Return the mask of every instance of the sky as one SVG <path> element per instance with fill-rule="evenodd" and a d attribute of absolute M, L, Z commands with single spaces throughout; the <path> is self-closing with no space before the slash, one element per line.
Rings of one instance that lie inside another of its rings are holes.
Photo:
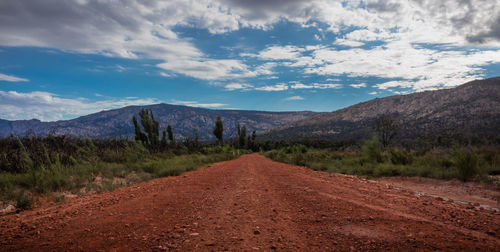
<path fill-rule="evenodd" d="M 415 0 L 399 1 L 359 0 L 353 1 L 315 0 L 170 0 L 166 1 L 136 0 L 1 0 L 0 5 L 0 118 L 9 120 L 36 119 L 44 121 L 65 120 L 92 113 L 126 106 L 165 103 L 207 108 L 278 111 L 332 111 L 374 98 L 454 87 L 472 80 L 500 76 L 500 3 L 496 0 Z"/>

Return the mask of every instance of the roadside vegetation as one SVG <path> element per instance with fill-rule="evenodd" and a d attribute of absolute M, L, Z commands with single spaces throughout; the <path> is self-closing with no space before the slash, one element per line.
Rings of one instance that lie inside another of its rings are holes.
<path fill-rule="evenodd" d="M 326 148 L 311 148 L 312 145 L 300 144 L 293 144 L 264 152 L 264 155 L 276 161 L 308 167 L 314 170 L 354 175 L 359 175 L 371 177 L 394 176 L 400 176 L 411 177 L 415 176 L 442 179 L 457 179 L 461 181 L 477 181 L 496 184 L 500 188 L 499 180 L 489 175 L 500 175 L 500 149 L 496 146 L 479 146 L 452 144 L 452 140 L 443 145 L 436 145 L 432 141 L 420 139 L 413 141 L 400 142 L 396 144 L 391 142 L 397 131 L 397 124 L 389 118 L 381 118 L 376 121 L 374 128 L 376 134 L 358 146 L 354 141 L 347 145 L 333 146 Z"/>
<path fill-rule="evenodd" d="M 134 116 L 133 120 L 136 134 L 135 141 L 124 139 L 104 139 L 74 138 L 66 136 L 28 137 L 20 138 L 12 136 L 0 140 L 0 210 L 10 204 L 19 209 L 29 209 L 39 204 L 43 201 L 64 201 L 68 196 L 72 196 L 98 192 L 111 191 L 118 187 L 130 185 L 155 178 L 180 175 L 184 172 L 194 170 L 206 164 L 233 159 L 250 151 L 223 144 L 222 139 L 218 143 L 206 144 L 200 143 L 197 138 L 174 141 L 172 128 L 169 124 L 160 136 L 159 125 L 150 110 L 143 110 L 140 114 L 140 123 Z"/>
<path fill-rule="evenodd" d="M 267 140 L 258 140 L 255 131 L 248 132 L 245 125 L 237 124 L 237 135 L 231 139 L 223 139 L 224 126 L 222 119 L 218 116 L 213 129 L 215 142 L 203 143 L 198 141 L 197 128 L 193 129 L 193 137 L 179 140 L 174 139 L 174 129 L 168 124 L 162 131 L 151 110 L 142 109 L 138 115 L 132 118 L 135 135 L 134 139 L 96 139 L 49 135 L 45 137 L 29 136 L 21 138 L 14 136 L 0 139 L 0 210 L 11 204 L 18 210 L 31 208 L 43 202 L 57 202 L 73 196 L 107 191 L 155 178 L 180 175 L 184 172 L 194 170 L 206 164 L 232 159 L 246 153 L 259 152 L 276 161 L 302 166 L 321 171 L 373 177 L 388 176 L 416 176 L 443 179 L 458 179 L 462 181 L 477 181 L 500 184 L 491 175 L 500 175 L 500 148 L 496 145 L 468 145 L 463 142 L 456 142 L 451 138 L 440 137 L 392 142 L 398 131 L 398 125 L 391 118 L 381 118 L 376 121 L 373 128 L 375 133 L 373 137 L 360 143 L 355 140 L 338 141 L 316 140 L 279 141 Z"/>

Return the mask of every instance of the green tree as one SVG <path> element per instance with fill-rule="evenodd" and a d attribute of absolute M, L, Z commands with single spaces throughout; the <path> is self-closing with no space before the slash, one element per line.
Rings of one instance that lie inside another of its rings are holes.
<path fill-rule="evenodd" d="M 133 116 L 133 120 L 135 131 L 135 139 L 141 141 L 145 145 L 151 148 L 157 148 L 160 142 L 159 137 L 159 122 L 155 120 L 154 116 L 151 109 L 146 109 L 142 108 L 138 115 L 141 117 L 141 125 L 144 130 L 144 134 L 139 125 L 135 116 Z"/>
<path fill-rule="evenodd" d="M 378 135 L 383 147 L 386 148 L 397 133 L 398 127 L 397 123 L 391 118 L 389 117 L 380 117 L 382 118 L 377 118 L 375 121 L 375 127 L 374 127 L 378 134 Z"/>
<path fill-rule="evenodd" d="M 246 135 L 246 126 L 244 125 L 239 129 L 238 133 L 239 131 L 239 137 L 238 135 L 239 141 L 239 146 L 240 148 L 244 148 L 245 147 Z M 238 125 L 239 127 L 239 124 Z"/>
<path fill-rule="evenodd" d="M 171 125 L 168 125 L 167 128 L 168 138 L 171 144 L 175 144 L 174 134 L 173 133 L 173 129 Z"/>
<path fill-rule="evenodd" d="M 136 116 L 134 115 L 132 119 L 133 120 L 135 135 L 135 141 L 139 141 L 146 145 L 147 142 L 147 136 L 142 132 L 137 120 Z"/>
<path fill-rule="evenodd" d="M 365 142 L 362 147 L 363 153 L 365 157 L 368 161 L 373 162 L 382 163 L 383 159 L 382 154 L 380 148 L 380 144 L 377 136 L 373 134 L 373 137 Z"/>
<path fill-rule="evenodd" d="M 160 144 L 161 144 L 162 148 L 165 148 L 167 145 L 167 139 L 166 134 L 167 136 L 166 130 L 163 130 L 162 132 L 162 136 Z"/>
<path fill-rule="evenodd" d="M 214 129 L 213 128 L 213 133 L 217 139 L 217 140 L 221 146 L 223 142 L 223 124 L 221 119 L 220 116 L 217 116 Z"/>
<path fill-rule="evenodd" d="M 196 148 L 200 147 L 199 146 L 199 137 L 198 130 L 195 126 L 193 129 L 194 137 L 194 143 Z"/>

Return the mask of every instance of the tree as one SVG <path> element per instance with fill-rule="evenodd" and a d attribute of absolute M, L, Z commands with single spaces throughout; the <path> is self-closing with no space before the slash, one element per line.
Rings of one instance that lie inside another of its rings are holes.
<path fill-rule="evenodd" d="M 223 124 L 221 119 L 220 116 L 217 116 L 214 129 L 213 128 L 213 133 L 217 139 L 220 145 L 222 145 L 223 141 Z"/>
<path fill-rule="evenodd" d="M 146 109 L 142 108 L 138 115 L 141 117 L 141 125 L 144 130 L 144 134 L 139 125 L 135 116 L 132 118 L 135 130 L 135 140 L 140 141 L 145 145 L 151 148 L 157 148 L 159 145 L 159 122 L 155 120 L 154 116 L 151 109 Z"/>
<path fill-rule="evenodd" d="M 196 148 L 200 147 L 199 146 L 199 137 L 198 130 L 195 126 L 193 129 L 194 137 L 194 143 Z"/>
<path fill-rule="evenodd" d="M 385 148 L 389 145 L 394 136 L 397 134 L 398 126 L 397 124 L 392 118 L 388 117 L 380 117 L 382 118 L 377 118 L 375 121 L 375 127 L 374 127 L 378 134 L 379 138 L 382 143 L 382 146 Z"/>
<path fill-rule="evenodd" d="M 172 127 L 170 126 L 172 125 L 168 125 L 167 128 L 168 138 L 171 144 L 175 144 L 175 141 Z"/>
<path fill-rule="evenodd" d="M 162 136 L 160 144 L 162 148 L 164 148 L 168 145 L 167 144 L 166 130 L 163 130 L 162 132 Z"/>
<path fill-rule="evenodd" d="M 139 141 L 145 144 L 146 142 L 147 144 L 147 136 L 143 133 L 142 132 L 137 120 L 136 116 L 134 115 L 132 119 L 133 121 L 135 133 L 135 141 Z"/>
<path fill-rule="evenodd" d="M 245 147 L 246 135 L 246 127 L 247 126 L 243 125 L 240 130 L 240 127 L 238 132 L 239 134 L 238 139 L 239 137 L 239 146 L 240 148 L 244 148 Z M 239 127 L 239 124 L 238 125 Z"/>
<path fill-rule="evenodd" d="M 251 135 L 247 137 L 247 145 L 248 149 L 251 149 L 252 151 L 256 151 L 255 138 L 256 140 L 256 131 L 254 130 Z"/>

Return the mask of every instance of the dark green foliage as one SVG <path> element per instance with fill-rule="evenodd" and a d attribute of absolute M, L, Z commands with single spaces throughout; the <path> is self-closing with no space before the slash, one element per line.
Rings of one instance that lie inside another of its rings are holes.
<path fill-rule="evenodd" d="M 140 126 L 139 125 L 136 116 L 134 115 L 132 119 L 133 120 L 135 136 L 135 141 L 140 141 L 143 143 L 147 143 L 148 140 L 146 134 L 143 133 Z"/>
<path fill-rule="evenodd" d="M 268 157 L 277 161 L 297 165 L 303 165 L 315 170 L 355 175 L 376 176 L 417 176 L 441 179 L 449 179 L 456 178 L 463 181 L 474 180 L 486 181 L 493 180 L 499 183 L 498 179 L 481 175 L 488 174 L 500 174 L 500 149 L 492 147 L 470 148 L 466 149 L 454 148 L 440 149 L 426 152 L 420 154 L 400 149 L 394 149 L 381 152 L 377 136 L 367 141 L 361 150 L 357 149 L 353 151 L 333 151 L 309 149 L 305 152 L 301 151 L 302 147 L 295 145 L 269 151 L 264 153 Z"/>
<path fill-rule="evenodd" d="M 168 145 L 167 144 L 166 130 L 163 130 L 162 133 L 162 137 L 160 143 L 161 147 L 164 148 Z"/>
<path fill-rule="evenodd" d="M 375 121 L 375 127 L 374 127 L 378 134 L 383 147 L 386 148 L 397 133 L 398 127 L 397 123 L 392 118 L 388 117 L 383 117 L 381 118 L 377 118 Z"/>
<path fill-rule="evenodd" d="M 390 160 L 392 164 L 399 165 L 407 165 L 412 163 L 413 159 L 412 154 L 409 152 L 404 150 L 398 149 L 394 149 L 390 150 Z"/>
<path fill-rule="evenodd" d="M 137 125 L 136 130 L 136 139 L 140 139 L 143 144 L 153 148 L 159 146 L 159 122 L 155 120 L 154 116 L 151 109 L 141 109 L 139 115 L 141 118 L 141 123 L 143 130 L 144 128 L 144 133 L 142 133 L 138 124 L 134 120 L 135 116 L 133 117 L 134 125 Z M 139 138 L 137 135 L 137 131 L 140 131 Z"/>
<path fill-rule="evenodd" d="M 223 141 L 223 124 L 221 119 L 220 116 L 217 116 L 214 129 L 213 128 L 213 133 L 215 137 L 216 137 L 219 144 L 222 145 Z"/>
<path fill-rule="evenodd" d="M 239 148 L 245 148 L 246 144 L 246 127 L 247 126 L 243 125 L 240 130 L 240 128 L 238 123 L 238 140 Z"/>
<path fill-rule="evenodd" d="M 478 157 L 476 153 L 472 151 L 465 151 L 455 146 L 454 151 L 455 164 L 458 170 L 458 178 L 462 181 L 468 181 L 470 180 L 480 173 L 479 168 L 479 161 Z"/>
<path fill-rule="evenodd" d="M 371 162 L 375 162 L 379 163 L 383 162 L 383 159 L 382 155 L 379 141 L 377 136 L 373 136 L 370 140 L 365 141 L 365 142 L 362 148 L 364 156 L 365 156 L 367 161 Z"/>
<path fill-rule="evenodd" d="M 169 140 L 171 144 L 175 144 L 175 142 L 172 126 L 170 125 L 167 126 L 168 140 Z"/>
<path fill-rule="evenodd" d="M 14 200 L 16 203 L 16 208 L 23 210 L 31 209 L 33 207 L 34 201 L 30 193 L 24 190 L 21 190 L 15 194 L 15 196 Z"/>

